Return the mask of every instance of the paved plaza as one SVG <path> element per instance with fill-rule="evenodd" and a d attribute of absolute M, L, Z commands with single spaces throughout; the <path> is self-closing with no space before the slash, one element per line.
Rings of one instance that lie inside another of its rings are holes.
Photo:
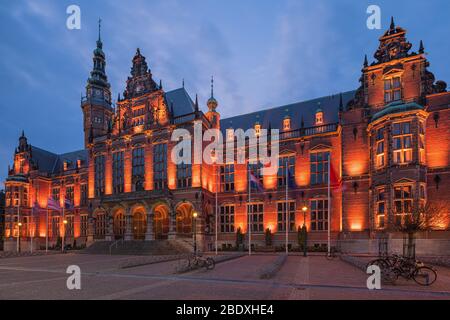
<path fill-rule="evenodd" d="M 276 255 L 259 255 L 245 256 L 217 264 L 215 269 L 211 271 L 198 270 L 180 274 L 175 273 L 182 262 L 177 260 L 123 269 L 119 266 L 140 257 L 76 254 L 72 254 L 10 258 L 0 259 L 0 299 L 175 299 L 179 300 L 190 299 L 235 299 L 239 300 L 256 299 L 264 300 L 269 299 L 295 300 L 318 299 L 450 299 L 450 268 L 436 267 L 438 271 L 438 280 L 430 287 L 421 287 L 413 281 L 401 280 L 394 286 L 383 286 L 381 290 L 369 291 L 366 287 L 367 275 L 358 269 L 338 259 L 329 261 L 323 256 L 289 256 L 286 262 L 274 278 L 265 281 L 259 278 L 260 271 L 278 259 Z M 67 277 L 66 270 L 69 265 L 78 265 L 81 270 L 81 290 L 68 290 L 66 284 Z"/>

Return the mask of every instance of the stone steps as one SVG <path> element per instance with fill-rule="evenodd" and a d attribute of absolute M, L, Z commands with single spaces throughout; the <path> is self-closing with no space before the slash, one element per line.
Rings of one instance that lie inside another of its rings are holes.
<path fill-rule="evenodd" d="M 181 243 L 177 240 L 153 240 L 149 241 L 137 240 L 133 240 L 129 241 L 97 241 L 82 251 L 82 253 L 93 254 L 103 254 L 126 255 L 170 255 L 188 253 L 192 251 L 186 246 Z"/>

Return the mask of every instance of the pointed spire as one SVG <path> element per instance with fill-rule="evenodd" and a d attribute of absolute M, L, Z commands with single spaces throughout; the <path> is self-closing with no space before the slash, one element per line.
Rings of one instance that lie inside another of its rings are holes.
<path fill-rule="evenodd" d="M 182 87 L 185 88 L 185 81 L 183 77 L 182 82 Z"/>
<path fill-rule="evenodd" d="M 102 22 L 101 18 L 99 18 L 98 23 L 98 41 L 101 41 L 101 20 Z"/>
<path fill-rule="evenodd" d="M 22 130 L 22 132 L 21 137 L 24 138 L 25 136 L 24 130 Z"/>
<path fill-rule="evenodd" d="M 117 102 L 119 102 L 121 100 L 120 91 L 118 94 Z"/>
<path fill-rule="evenodd" d="M 419 50 L 419 54 L 423 54 L 424 52 L 424 47 L 423 42 L 424 41 L 420 40 Z"/>
<path fill-rule="evenodd" d="M 395 30 L 395 27 L 394 18 L 392 15 L 391 17 L 390 30 Z"/>
<path fill-rule="evenodd" d="M 214 79 L 212 75 L 211 78 L 211 98 L 214 98 Z"/>
<path fill-rule="evenodd" d="M 195 102 L 195 111 L 198 112 L 199 111 L 198 96 L 196 93 Z"/>
<path fill-rule="evenodd" d="M 364 68 L 368 67 L 368 61 L 367 54 L 366 54 L 364 59 L 364 63 L 363 64 Z"/>
<path fill-rule="evenodd" d="M 162 90 L 163 89 L 162 85 L 162 81 L 160 78 L 159 85 L 159 89 Z"/>
<path fill-rule="evenodd" d="M 343 110 L 343 98 L 342 93 L 340 93 L 339 102 L 339 111 L 342 112 Z"/>

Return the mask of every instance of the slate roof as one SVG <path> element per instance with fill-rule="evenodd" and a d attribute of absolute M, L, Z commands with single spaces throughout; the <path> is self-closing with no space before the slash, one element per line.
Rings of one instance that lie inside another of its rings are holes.
<path fill-rule="evenodd" d="M 88 160 L 88 150 L 80 150 L 68 153 L 58 155 L 53 153 L 34 146 L 32 146 L 31 155 L 32 153 L 32 159 L 39 167 L 39 171 L 51 174 L 53 174 L 61 172 L 63 168 L 63 162 L 68 161 L 73 165 L 69 169 L 74 167 L 78 159 L 82 160 L 84 166 Z"/>
<path fill-rule="evenodd" d="M 291 130 L 301 128 L 302 115 L 305 128 L 314 126 L 316 110 L 320 108 L 323 112 L 324 124 L 335 123 L 339 121 L 338 117 L 340 98 L 340 94 L 334 94 L 334 95 L 322 97 L 310 100 L 281 106 L 255 112 L 227 118 L 221 120 L 221 129 L 225 135 L 225 130 L 231 128 L 236 129 L 240 128 L 244 130 L 254 127 L 255 123 L 259 122 L 263 128 L 268 128 L 270 123 L 272 129 L 282 129 L 282 123 L 287 114 L 291 120 Z M 353 99 L 356 91 L 350 91 L 342 93 L 342 97 L 344 109 L 348 102 Z"/>
<path fill-rule="evenodd" d="M 166 102 L 168 103 L 168 107 L 170 108 L 172 101 L 173 103 L 174 115 L 175 117 L 184 115 L 189 114 L 195 111 L 194 103 L 183 86 L 182 88 L 176 89 L 165 93 Z"/>

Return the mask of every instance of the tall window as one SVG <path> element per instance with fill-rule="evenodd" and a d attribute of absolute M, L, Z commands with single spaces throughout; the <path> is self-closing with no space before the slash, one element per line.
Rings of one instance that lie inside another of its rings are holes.
<path fill-rule="evenodd" d="M 26 187 L 23 188 L 22 202 L 22 206 L 28 207 L 27 206 L 29 205 L 28 188 Z"/>
<path fill-rule="evenodd" d="M 19 206 L 20 195 L 20 191 L 18 186 L 14 186 L 13 199 L 13 205 L 15 206 Z"/>
<path fill-rule="evenodd" d="M 263 221 L 263 203 L 257 203 L 253 204 L 249 204 L 248 203 L 247 208 L 249 223 L 252 232 L 259 233 L 260 233 L 264 232 Z"/>
<path fill-rule="evenodd" d="M 279 166 L 277 176 L 277 181 L 278 187 L 286 186 L 286 167 L 288 167 L 288 171 L 289 173 L 290 179 L 294 180 L 295 170 L 295 156 L 288 156 L 284 157 L 280 157 L 279 160 Z"/>
<path fill-rule="evenodd" d="M 401 123 L 395 123 L 393 126 L 393 160 L 395 164 L 403 164 L 408 163 L 412 161 L 412 137 L 411 133 L 410 122 L 403 122 Z"/>
<path fill-rule="evenodd" d="M 381 229 L 385 227 L 386 206 L 386 189 L 383 187 L 376 190 L 376 227 Z"/>
<path fill-rule="evenodd" d="M 375 167 L 378 168 L 384 167 L 385 163 L 385 153 L 384 132 L 384 128 L 382 128 L 377 130 L 376 137 L 376 150 Z"/>
<path fill-rule="evenodd" d="M 67 224 L 65 224 L 64 235 L 70 237 L 72 237 L 74 234 L 74 216 L 72 215 L 68 215 L 64 218 L 67 220 Z"/>
<path fill-rule="evenodd" d="M 119 151 L 121 152 L 117 152 L 113 153 L 113 164 L 112 162 L 113 170 L 113 192 L 117 194 L 117 193 L 121 193 L 123 192 L 124 184 L 124 151 Z"/>
<path fill-rule="evenodd" d="M 220 207 L 220 232 L 223 233 L 232 233 L 235 231 L 234 222 L 235 206 L 233 205 L 224 205 Z"/>
<path fill-rule="evenodd" d="M 73 203 L 74 195 L 74 189 L 73 185 L 69 185 L 71 186 L 66 186 L 66 190 L 65 199 L 71 201 L 69 202 Z"/>
<path fill-rule="evenodd" d="M 54 237 L 58 237 L 60 234 L 60 224 L 59 226 L 60 221 L 59 217 L 52 217 L 51 220 L 51 224 L 52 236 Z"/>
<path fill-rule="evenodd" d="M 412 213 L 413 196 L 412 195 L 412 185 L 403 185 L 401 186 L 394 186 L 394 198 L 395 220 L 395 224 L 404 224 L 406 216 Z"/>
<path fill-rule="evenodd" d="M 279 202 L 277 205 L 277 231 L 286 231 L 286 223 L 289 223 L 289 230 L 287 231 L 295 231 L 295 202 L 293 201 L 289 201 L 286 203 L 287 202 Z M 288 212 L 286 212 L 286 204 L 287 204 Z"/>
<path fill-rule="evenodd" d="M 311 230 L 314 231 L 321 231 L 328 230 L 328 200 L 326 199 L 317 199 L 315 200 L 311 200 Z"/>
<path fill-rule="evenodd" d="M 105 188 L 105 176 L 104 172 L 105 168 L 105 159 L 104 155 L 100 155 L 95 157 L 94 163 L 95 169 L 95 192 L 96 196 L 101 196 L 104 194 Z"/>
<path fill-rule="evenodd" d="M 60 199 L 60 189 L 59 187 L 56 187 L 52 188 L 52 199 L 55 201 L 59 201 Z"/>
<path fill-rule="evenodd" d="M 311 184 L 313 185 L 318 184 L 322 184 L 327 183 L 328 179 L 328 162 L 329 152 L 315 152 L 310 154 L 310 164 Z"/>
<path fill-rule="evenodd" d="M 426 162 L 425 155 L 425 131 L 424 124 L 423 122 L 419 122 L 419 159 L 420 163 L 424 164 Z"/>
<path fill-rule="evenodd" d="M 401 100 L 402 96 L 401 91 L 401 81 L 400 77 L 392 77 L 394 78 L 386 79 L 385 78 L 384 83 L 385 101 L 386 103 L 390 103 L 389 102 Z"/>
<path fill-rule="evenodd" d="M 183 163 L 177 165 L 177 188 L 186 188 L 191 187 L 192 183 L 192 166 L 191 164 L 187 164 Z"/>
<path fill-rule="evenodd" d="M 167 144 L 157 144 L 154 146 L 153 153 L 154 179 L 154 184 L 155 190 L 159 190 L 163 189 L 167 187 Z"/>
<path fill-rule="evenodd" d="M 263 185 L 263 179 L 262 170 L 263 166 L 261 162 L 257 162 L 259 163 L 255 163 L 249 164 L 248 168 L 259 182 L 262 187 Z M 252 192 L 254 191 L 258 191 L 256 186 L 255 183 L 251 183 L 251 188 Z"/>
<path fill-rule="evenodd" d="M 145 153 L 144 148 L 135 148 L 134 150 L 133 148 L 132 159 L 132 166 L 133 184 L 135 188 L 135 191 L 141 191 L 145 188 L 143 188 L 144 184 L 145 164 Z"/>
<path fill-rule="evenodd" d="M 95 222 L 95 232 L 97 237 L 100 238 L 104 237 L 106 232 L 106 217 L 104 213 L 99 213 L 101 214 L 97 214 Z"/>
<path fill-rule="evenodd" d="M 81 191 L 80 202 L 81 206 L 85 206 L 87 205 L 88 195 L 87 189 L 87 185 L 88 184 L 84 183 L 80 185 L 80 193 Z"/>
<path fill-rule="evenodd" d="M 234 164 L 227 164 L 220 167 L 220 177 L 221 191 L 224 192 L 229 192 L 234 191 Z"/>
<path fill-rule="evenodd" d="M 83 236 L 87 236 L 88 234 L 88 216 L 87 214 L 84 214 L 80 215 L 80 235 Z"/>

